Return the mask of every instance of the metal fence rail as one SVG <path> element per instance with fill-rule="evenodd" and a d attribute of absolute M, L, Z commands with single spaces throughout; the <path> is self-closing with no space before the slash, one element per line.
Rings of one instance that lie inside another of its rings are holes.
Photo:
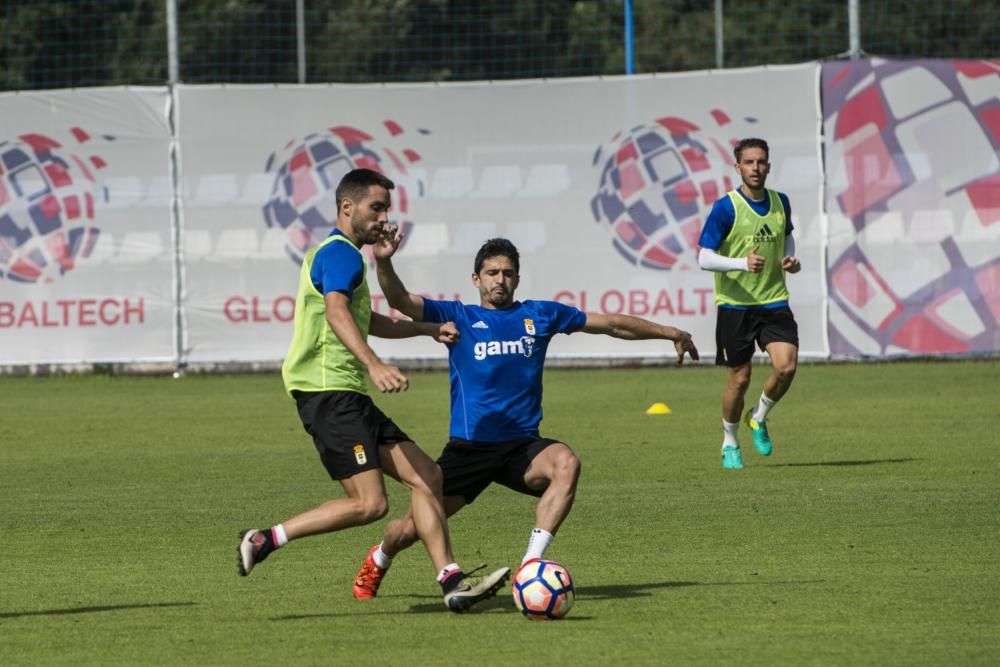
<path fill-rule="evenodd" d="M 175 81 L 248 83 L 387 82 L 535 78 L 663 72 L 801 62 L 863 53 L 896 57 L 989 58 L 1000 56 L 1000 3 L 971 0 L 701 0 L 231 0 L 4 0 L 0 9 L 0 91 L 106 85 L 158 85 Z"/>

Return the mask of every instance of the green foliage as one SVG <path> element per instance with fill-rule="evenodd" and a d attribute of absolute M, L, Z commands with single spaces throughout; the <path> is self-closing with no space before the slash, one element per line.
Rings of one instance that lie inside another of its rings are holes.
<path fill-rule="evenodd" d="M 678 369 L 547 371 L 544 432 L 569 441 L 584 462 L 574 510 L 548 552 L 569 567 L 578 585 L 578 600 L 567 621 L 533 624 L 518 617 L 507 592 L 466 616 L 445 611 L 426 555 L 419 546 L 399 556 L 375 601 L 353 601 L 350 580 L 385 523 L 293 542 L 242 580 L 235 568 L 236 531 L 246 526 L 266 526 L 341 494 L 322 468 L 276 375 L 171 379 L 118 377 L 0 378 L 0 504 L 4 509 L 4 554 L 0 577 L 0 648 L 6 665 L 239 665 L 272 660 L 294 665 L 929 665 L 993 665 L 1000 647 L 996 621 L 1000 574 L 993 565 L 1000 557 L 1000 454 L 994 444 L 998 420 L 996 385 L 1000 362 L 802 365 L 792 389 L 770 416 L 776 452 L 765 460 L 746 447 L 744 471 L 719 468 L 719 401 L 725 373 L 708 365 Z M 532 526 L 533 500 L 497 486 L 450 522 L 457 555 L 463 563 L 517 564 Z M 438 453 L 447 431 L 447 376 L 415 373 L 408 394 L 377 397 L 379 405 L 430 452 Z M 406 493 L 390 481 L 391 515 L 406 511 Z M 661 400 L 673 414 L 650 417 L 643 410 Z M 766 369 L 756 367 L 750 396 L 759 391 Z"/>
<path fill-rule="evenodd" d="M 276 2 L 272 0 L 248 0 L 206 3 L 200 0 L 188 0 L 179 3 L 178 18 L 180 79 L 189 83 L 228 82 L 287 82 L 296 80 L 297 64 L 294 2 Z"/>
<path fill-rule="evenodd" d="M 98 0 L 29 2 L 24 0 L 5 1 L 0 31 L 0 89 L 39 88 L 56 88 L 100 85 L 161 83 L 166 76 L 165 60 L 166 36 L 163 17 L 163 3 L 156 0 L 102 1 Z"/>
<path fill-rule="evenodd" d="M 614 0 L 305 0 L 307 82 L 455 81 L 621 74 L 625 72 L 624 1 Z M 119 84 L 163 84 L 167 78 L 166 0 L 5 0 L 0 17 L 0 90 Z M 187 82 L 286 83 L 299 81 L 295 5 L 291 0 L 177 0 L 180 80 Z M 996 30 L 1000 5 L 963 0 L 893 1 L 860 3 L 861 47 L 868 53 L 898 57 L 995 58 L 1000 54 L 1000 39 Z M 800 62 L 837 56 L 849 50 L 847 0 L 723 2 L 724 67 Z M 715 3 L 682 0 L 632 0 L 636 72 L 667 72 L 716 67 Z"/>
<path fill-rule="evenodd" d="M 882 56 L 911 57 L 929 54 L 939 57 L 973 58 L 978 57 L 996 58 L 1000 50 L 996 27 L 1000 10 L 995 3 L 984 3 L 971 0 L 956 0 L 949 2 L 931 3 L 934 10 L 923 15 L 914 15 L 913 3 L 902 0 L 888 0 L 883 2 L 861 3 L 861 17 L 862 46 L 867 53 Z"/>
<path fill-rule="evenodd" d="M 111 17 L 114 27 L 111 32 L 116 36 L 108 64 L 108 75 L 106 84 L 123 85 L 142 83 L 158 83 L 167 79 L 167 67 L 166 58 L 160 57 L 137 58 L 136 54 L 147 52 L 157 53 L 156 45 L 166 45 L 166 21 L 162 3 L 136 2 L 127 9 Z"/>

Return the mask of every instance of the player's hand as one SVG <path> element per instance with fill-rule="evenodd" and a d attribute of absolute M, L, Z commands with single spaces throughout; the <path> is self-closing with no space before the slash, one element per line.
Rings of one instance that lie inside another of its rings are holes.
<path fill-rule="evenodd" d="M 747 260 L 747 270 L 750 272 L 757 273 L 762 271 L 765 267 L 766 259 L 764 256 L 757 254 L 759 249 L 759 244 L 750 251 L 746 258 Z"/>
<path fill-rule="evenodd" d="M 677 356 L 676 366 L 682 366 L 685 354 L 690 354 L 692 361 L 698 361 L 700 358 L 699 353 L 693 341 L 690 333 L 678 330 L 678 337 L 674 340 L 674 345 Z"/>
<path fill-rule="evenodd" d="M 394 366 L 377 361 L 368 366 L 368 372 L 375 386 L 383 393 L 396 393 L 407 390 L 409 385 L 407 376 Z"/>
<path fill-rule="evenodd" d="M 439 342 L 447 345 L 455 343 L 459 340 L 460 334 L 455 324 L 451 321 L 440 324 L 434 336 L 435 339 Z"/>
<path fill-rule="evenodd" d="M 789 273 L 798 273 L 801 269 L 801 265 L 798 259 L 793 256 L 787 256 L 782 259 L 782 268 Z"/>
<path fill-rule="evenodd" d="M 373 255 L 376 260 L 391 258 L 399 247 L 404 237 L 396 224 L 385 224 L 382 229 L 375 243 L 371 245 Z"/>

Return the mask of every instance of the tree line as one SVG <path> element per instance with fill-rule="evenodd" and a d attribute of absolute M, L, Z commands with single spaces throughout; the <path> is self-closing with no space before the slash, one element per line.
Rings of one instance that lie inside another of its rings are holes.
<path fill-rule="evenodd" d="M 623 74 L 626 67 L 625 0 L 305 0 L 305 77 L 307 82 L 463 81 Z M 161 85 L 168 80 L 166 0 L 3 0 L 0 19 L 0 90 L 15 90 L 110 85 Z M 179 79 L 188 83 L 290 83 L 300 80 L 295 0 L 177 0 Z M 860 0 L 860 46 L 866 54 L 911 58 L 996 58 L 999 53 L 1000 4 L 970 0 Z M 841 57 L 849 50 L 847 0 L 727 0 L 724 4 L 722 64 L 727 67 L 780 64 Z M 634 72 L 672 72 L 717 67 L 715 3 L 708 0 L 632 0 Z"/>

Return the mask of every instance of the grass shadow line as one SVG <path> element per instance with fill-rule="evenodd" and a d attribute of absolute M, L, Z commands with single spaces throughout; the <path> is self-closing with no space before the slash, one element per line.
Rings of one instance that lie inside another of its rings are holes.
<path fill-rule="evenodd" d="M 797 585 L 822 583 L 826 580 L 813 580 L 784 581 L 712 582 L 671 581 L 577 587 L 576 593 L 579 600 L 589 602 L 651 596 L 656 590 L 703 586 L 738 586 L 751 585 L 756 586 Z M 414 613 L 441 613 L 447 611 L 438 597 L 429 595 L 410 595 L 406 596 L 384 596 L 389 598 L 434 599 L 435 602 L 419 602 L 406 609 L 332 612 L 288 615 L 270 618 L 273 621 L 289 621 L 344 617 L 396 615 L 402 615 Z M 461 615 L 467 616 L 494 613 L 518 613 L 510 594 L 501 594 L 496 597 L 481 603 Z M 569 620 L 573 618 L 580 620 L 588 620 L 592 618 L 588 616 L 571 616 Z M 370 600 L 358 604 L 372 604 Z"/>
<path fill-rule="evenodd" d="M 788 463 L 769 465 L 760 467 L 778 468 L 787 467 L 844 467 L 874 465 L 893 464 L 908 463 L 921 460 L 916 458 L 897 458 L 895 459 L 857 460 L 834 461 L 822 462 Z"/>
<path fill-rule="evenodd" d="M 357 611 L 352 609 L 347 611 L 287 615 L 270 618 L 274 621 L 289 621 L 325 618 L 368 616 L 401 615 L 415 613 L 449 613 L 439 596 L 425 595 L 406 595 L 404 596 L 378 596 L 383 599 L 402 598 L 415 599 L 432 599 L 436 602 L 423 602 L 414 604 L 406 609 L 384 609 Z M 513 601 L 509 596 L 501 594 L 494 598 L 484 601 L 461 615 L 470 615 L 515 611 Z M 355 606 L 378 604 L 374 601 L 355 601 Z"/>
<path fill-rule="evenodd" d="M 123 605 L 104 605 L 81 607 L 18 612 L 0 612 L 0 619 L 7 618 L 15 618 L 39 616 L 51 616 L 96 613 L 137 609 L 178 607 L 193 606 L 198 603 L 192 602 L 177 602 L 173 603 L 154 603 Z"/>
<path fill-rule="evenodd" d="M 597 601 L 611 599 L 623 599 L 633 597 L 644 597 L 652 595 L 652 590 L 661 589 L 692 587 L 738 586 L 758 586 L 795 585 L 824 583 L 823 578 L 814 580 L 782 581 L 753 581 L 735 582 L 731 581 L 709 582 L 693 582 L 683 581 L 646 584 L 617 584 L 613 585 L 578 587 L 577 592 L 578 598 L 588 601 Z"/>
<path fill-rule="evenodd" d="M 577 595 L 586 600 L 594 600 L 651 595 L 643 590 L 703 585 L 695 582 L 655 582 L 657 583 L 634 584 L 588 587 L 577 589 Z M 438 597 L 429 595 L 412 595 L 404 597 L 422 599 L 433 599 L 435 602 L 420 602 L 413 604 L 406 610 L 355 611 L 289 615 L 271 618 L 274 621 L 304 620 L 308 619 L 366 615 L 385 615 L 419 613 L 438 613 L 447 611 Z M 501 593 L 496 597 L 478 604 L 461 615 L 473 615 L 494 613 L 518 613 L 509 593 Z M 576 618 L 583 620 L 590 617 L 581 617 Z"/>

